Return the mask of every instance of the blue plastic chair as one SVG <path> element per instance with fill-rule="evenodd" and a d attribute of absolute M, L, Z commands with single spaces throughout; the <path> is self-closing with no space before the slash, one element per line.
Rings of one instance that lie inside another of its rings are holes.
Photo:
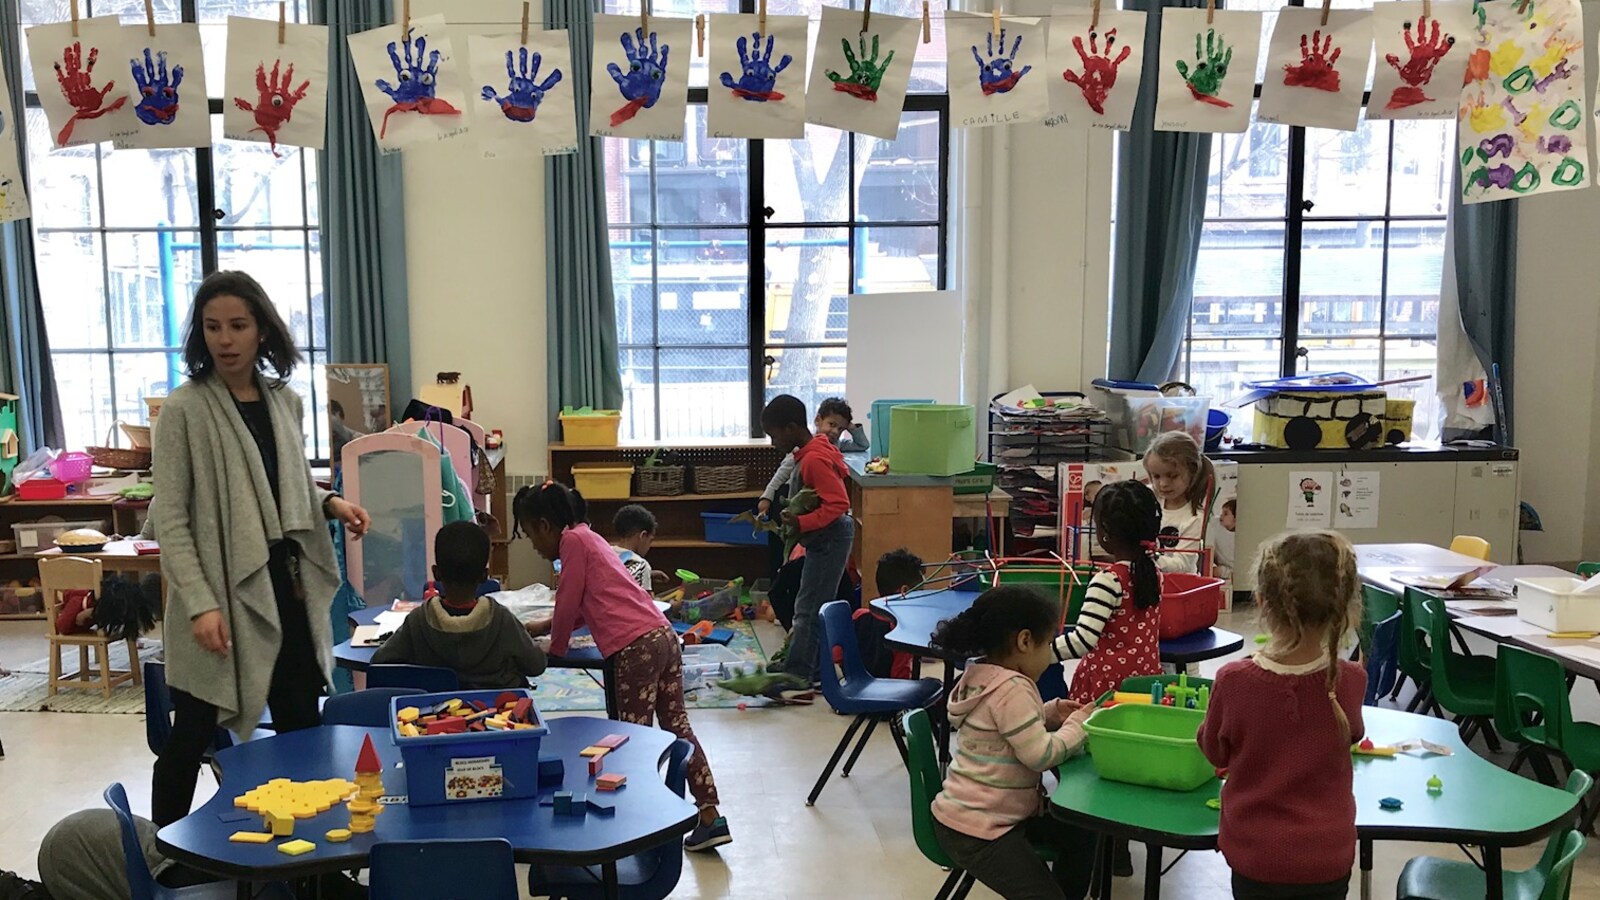
<path fill-rule="evenodd" d="M 322 708 L 322 725 L 349 725 L 373 728 L 387 728 L 390 723 L 389 714 L 391 698 L 424 693 L 422 689 L 410 687 L 381 687 L 355 692 L 335 695 L 327 698 Z"/>
<path fill-rule="evenodd" d="M 367 671 L 367 688 L 392 687 L 416 688 L 425 693 L 440 693 L 460 690 L 459 680 L 456 672 L 448 668 L 398 664 L 371 665 Z"/>
<path fill-rule="evenodd" d="M 129 892 L 132 900 L 233 900 L 238 894 L 238 884 L 232 881 L 222 881 L 180 888 L 169 888 L 156 881 L 151 872 L 140 841 L 124 788 L 120 783 L 112 783 L 103 793 L 104 800 L 114 812 L 118 820 Z M 280 885 L 273 884 L 254 896 L 265 898 L 288 900 L 294 896 Z"/>
<path fill-rule="evenodd" d="M 512 846 L 503 838 L 479 839 L 378 842 L 372 846 L 369 860 L 369 900 L 455 900 L 468 896 L 478 900 L 520 900 Z"/>
<path fill-rule="evenodd" d="M 1379 696 L 1387 694 L 1395 685 L 1399 676 L 1398 667 L 1399 640 L 1402 618 L 1401 612 L 1396 611 L 1387 618 L 1373 626 L 1366 666 L 1368 682 L 1363 704 L 1371 706 L 1376 705 Z"/>
<path fill-rule="evenodd" d="M 618 895 L 623 900 L 663 900 L 672 894 L 681 877 L 684 851 L 680 840 L 673 838 L 667 842 L 618 861 Z M 535 865 L 530 868 L 528 883 L 529 895 L 537 897 L 547 896 L 554 900 L 604 900 L 604 890 L 599 867 L 556 867 Z M 668 748 L 665 781 L 668 788 L 681 797 L 687 794 L 687 762 L 693 747 L 687 740 L 678 739 Z"/>
<path fill-rule="evenodd" d="M 908 758 L 907 749 L 895 718 L 908 710 L 928 708 L 938 700 L 943 686 L 938 680 L 876 678 L 868 673 L 861 659 L 848 603 L 836 600 L 823 605 L 819 612 L 821 629 L 819 677 L 823 695 L 837 713 L 855 716 L 807 798 L 807 807 L 814 804 L 847 748 L 862 726 L 866 726 L 843 768 L 840 776 L 848 777 L 878 723 L 889 722 L 891 733 L 903 762 Z M 839 649 L 844 676 L 840 679 L 834 665 L 835 648 Z"/>
<path fill-rule="evenodd" d="M 146 726 L 147 744 L 152 753 L 159 756 L 171 735 L 174 707 L 166 681 L 164 662 L 146 661 L 143 665 L 143 682 L 146 710 Z M 212 744 L 204 757 L 207 763 L 215 753 L 234 745 L 233 735 L 225 729 L 218 727 Z"/>

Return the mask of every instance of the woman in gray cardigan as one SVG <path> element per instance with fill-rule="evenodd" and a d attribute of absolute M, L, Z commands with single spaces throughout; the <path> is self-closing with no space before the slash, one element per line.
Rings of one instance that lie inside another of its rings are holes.
<path fill-rule="evenodd" d="M 370 525 L 366 511 L 315 485 L 306 459 L 302 400 L 285 382 L 300 359 L 289 332 L 261 286 L 246 273 L 220 271 L 204 280 L 196 295 L 183 353 L 189 380 L 165 400 L 153 447 L 155 502 L 150 510 L 168 592 L 163 638 L 168 680 L 175 709 L 173 732 L 153 768 L 152 819 L 162 827 L 188 814 L 202 757 L 218 726 L 248 735 L 269 706 L 274 728 L 281 732 L 319 725 L 318 699 L 331 674 L 331 602 L 340 582 L 326 519 L 338 520 L 358 539 Z"/>

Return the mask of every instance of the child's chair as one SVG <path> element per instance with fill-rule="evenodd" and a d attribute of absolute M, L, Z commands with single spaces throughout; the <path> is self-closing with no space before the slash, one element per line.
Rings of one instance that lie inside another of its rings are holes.
<path fill-rule="evenodd" d="M 1365 660 L 1368 681 L 1366 693 L 1363 700 L 1363 705 L 1376 706 L 1379 697 L 1388 692 L 1398 680 L 1397 654 L 1400 641 L 1401 615 L 1396 611 L 1373 627 L 1371 637 L 1372 650 Z"/>
<path fill-rule="evenodd" d="M 1442 714 L 1432 694 L 1431 656 L 1428 621 L 1420 612 L 1421 601 L 1426 598 L 1408 589 L 1403 596 L 1400 607 L 1401 616 L 1397 663 L 1401 677 L 1397 679 L 1390 695 L 1391 700 L 1397 698 L 1405 680 L 1409 678 L 1416 685 L 1416 692 L 1407 707 L 1406 712 L 1421 711 L 1425 714 Z"/>
<path fill-rule="evenodd" d="M 1530 762 L 1538 779 L 1549 784 L 1556 784 L 1556 772 L 1549 762 L 1550 755 L 1564 760 L 1571 769 L 1592 774 L 1600 771 L 1600 724 L 1575 720 L 1572 713 L 1564 665 L 1553 657 L 1509 645 L 1501 645 L 1498 649 L 1495 724 L 1502 734 L 1521 745 L 1510 766 L 1511 771 L 1517 772 L 1524 761 Z M 1590 804 L 1582 818 L 1581 831 L 1590 833 L 1600 805 L 1598 801 Z"/>
<path fill-rule="evenodd" d="M 168 888 L 157 882 L 151 873 L 129 805 L 124 787 L 119 783 L 112 783 L 103 793 L 104 800 L 115 813 L 118 821 L 127 879 L 128 893 L 132 900 L 231 900 L 237 896 L 241 885 L 233 881 L 222 881 L 180 888 Z M 251 896 L 265 900 L 290 900 L 294 895 L 281 885 L 273 883 L 263 888 L 252 886 Z"/>
<path fill-rule="evenodd" d="M 847 778 L 879 721 L 889 721 L 891 734 L 903 760 L 908 756 L 903 739 L 893 725 L 894 718 L 908 710 L 925 708 L 937 701 L 942 690 L 942 684 L 936 679 L 907 680 L 875 678 L 867 672 L 861 659 L 851 618 L 850 603 L 836 600 L 824 604 L 818 613 L 822 631 L 819 674 L 823 695 L 836 712 L 855 716 L 807 798 L 807 806 L 813 806 L 846 749 L 864 723 L 866 727 L 840 774 Z M 835 647 L 840 651 L 844 678 L 840 678 L 834 664 Z"/>
<path fill-rule="evenodd" d="M 1363 611 L 1361 620 L 1357 630 L 1358 644 L 1356 655 L 1352 655 L 1352 660 L 1369 658 L 1373 653 L 1373 631 L 1378 624 L 1400 610 L 1400 598 L 1395 593 L 1374 585 L 1364 584 L 1362 588 L 1363 594 Z M 1397 648 L 1389 648 L 1387 652 L 1390 656 L 1395 655 Z"/>
<path fill-rule="evenodd" d="M 174 707 L 165 678 L 165 662 L 150 661 L 143 663 L 143 678 L 144 686 L 147 744 L 152 753 L 157 756 L 161 754 L 171 734 L 173 723 Z M 202 756 L 220 785 L 221 776 L 213 761 L 216 753 L 233 745 L 234 741 L 231 732 L 219 727 L 215 730 L 212 744 Z"/>
<path fill-rule="evenodd" d="M 382 664 L 369 666 L 366 675 L 366 689 L 381 688 L 414 688 L 427 693 L 441 693 L 459 690 L 459 678 L 456 672 L 449 668 L 402 664 Z"/>
<path fill-rule="evenodd" d="M 1591 562 L 1581 562 L 1577 568 L 1577 574 L 1581 577 L 1586 579 L 1600 573 L 1600 562 Z"/>
<path fill-rule="evenodd" d="M 125 682 L 140 683 L 141 677 L 136 636 L 126 640 L 129 658 L 129 668 L 115 670 L 111 667 L 109 651 L 113 641 L 98 631 L 64 634 L 57 629 L 57 619 L 68 591 L 87 591 L 99 595 L 102 582 L 102 566 L 100 561 L 73 557 L 55 557 L 39 561 L 41 587 L 44 598 L 50 648 L 47 695 L 53 696 L 62 688 L 101 690 L 106 698 L 110 698 L 115 687 Z M 61 652 L 64 647 L 78 648 L 79 668 L 73 675 L 62 676 Z M 95 656 L 98 674 L 91 670 L 90 654 L 92 649 Z"/>
<path fill-rule="evenodd" d="M 397 696 L 415 695 L 425 693 L 422 689 L 414 687 L 370 687 L 365 690 L 329 696 L 322 708 L 322 725 L 348 725 L 372 728 L 389 728 L 390 700 Z"/>
<path fill-rule="evenodd" d="M 1449 548 L 1452 552 L 1486 561 L 1490 558 L 1491 548 L 1489 542 L 1480 537 L 1469 535 L 1457 535 L 1453 539 Z"/>
<path fill-rule="evenodd" d="M 1493 657 L 1459 653 L 1452 647 L 1449 616 L 1442 600 L 1420 600 L 1421 610 L 1415 613 L 1428 631 L 1433 694 L 1440 706 L 1460 723 L 1460 732 L 1463 743 L 1469 743 L 1473 735 L 1481 732 L 1490 751 L 1498 753 L 1500 745 L 1493 726 L 1496 692 L 1496 663 Z M 1421 595 L 1411 594 L 1419 600 Z"/>
<path fill-rule="evenodd" d="M 369 888 L 371 900 L 450 900 L 469 895 L 477 900 L 520 900 L 513 853 L 510 842 L 502 838 L 484 839 L 446 839 L 380 842 L 373 845 L 370 853 Z M 466 873 L 470 873 L 470 888 L 465 882 Z"/>

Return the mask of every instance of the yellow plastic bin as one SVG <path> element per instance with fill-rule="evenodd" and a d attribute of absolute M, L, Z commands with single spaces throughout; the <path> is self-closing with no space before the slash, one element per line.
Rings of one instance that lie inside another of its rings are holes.
<path fill-rule="evenodd" d="M 572 468 L 572 475 L 576 487 L 586 499 L 603 500 L 624 500 L 629 498 L 634 466 L 625 464 L 600 462 L 596 463 L 575 463 Z"/>
<path fill-rule="evenodd" d="M 590 413 L 563 412 L 559 417 L 563 431 L 563 441 L 568 446 L 613 447 L 619 444 L 620 410 L 596 410 Z"/>

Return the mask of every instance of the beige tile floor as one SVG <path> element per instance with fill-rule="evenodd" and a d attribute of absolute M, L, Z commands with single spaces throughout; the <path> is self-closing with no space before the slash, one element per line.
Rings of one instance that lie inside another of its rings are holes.
<path fill-rule="evenodd" d="M 713 854 L 691 854 L 675 897 L 771 900 L 810 898 L 932 898 L 945 875 L 917 852 L 910 833 L 906 777 L 887 734 L 877 734 L 850 779 L 831 781 L 815 808 L 804 806 L 804 797 L 848 722 L 820 704 L 809 708 L 695 711 L 691 717 L 711 759 L 736 841 Z M 0 867 L 34 876 L 38 842 L 50 825 L 68 812 L 101 804 L 100 793 L 109 781 L 123 781 L 135 811 L 147 811 L 151 760 L 140 716 L 2 713 L 0 731 L 7 755 L 0 763 Z M 1178 862 L 1163 881 L 1163 897 L 1190 900 L 1226 899 L 1228 871 L 1219 854 L 1195 852 Z M 1394 897 L 1395 878 L 1407 858 L 1426 853 L 1461 858 L 1454 846 L 1378 844 L 1374 882 L 1376 898 Z M 33 660 L 43 653 L 42 623 L 0 623 L 0 666 Z M 1580 860 L 1572 897 L 1600 900 L 1600 846 L 1591 846 Z M 1593 691 L 1578 688 L 1579 715 L 1600 720 L 1600 702 Z M 1539 847 L 1507 852 L 1507 865 L 1520 868 L 1534 864 Z M 1142 897 L 1139 876 L 1116 881 L 1115 897 Z M 214 788 L 208 775 L 201 775 L 200 801 Z M 1236 630 L 1254 634 L 1253 624 L 1241 621 Z M 1134 847 L 1136 867 L 1142 871 L 1142 849 Z M 994 894 L 978 888 L 971 896 L 991 899 Z"/>

